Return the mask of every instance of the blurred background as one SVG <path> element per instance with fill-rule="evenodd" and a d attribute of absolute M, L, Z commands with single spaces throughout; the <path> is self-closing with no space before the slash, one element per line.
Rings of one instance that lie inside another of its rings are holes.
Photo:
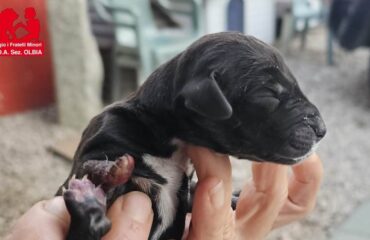
<path fill-rule="evenodd" d="M 41 26 L 40 38 L 45 44 L 45 56 L 0 57 L 0 238 L 4 236 L 14 221 L 35 202 L 51 197 L 67 176 L 72 164 L 71 160 L 82 130 L 93 116 L 101 111 L 104 106 L 125 96 L 139 87 L 154 69 L 183 50 L 192 42 L 204 34 L 223 31 L 237 31 L 254 36 L 278 48 L 306 94 L 319 108 L 327 125 L 328 133 L 322 142 L 318 151 L 323 161 L 325 172 L 325 177 L 314 212 L 303 220 L 272 232 L 268 239 L 334 239 L 359 240 L 370 239 L 370 87 L 370 0 L 364 0 L 62 0 L 1 0 L 0 5 L 0 14 L 3 9 L 10 8 L 21 14 L 26 7 L 34 7 Z M 234 168 L 233 172 L 236 188 L 241 187 L 249 175 L 249 162 L 233 160 Z"/>

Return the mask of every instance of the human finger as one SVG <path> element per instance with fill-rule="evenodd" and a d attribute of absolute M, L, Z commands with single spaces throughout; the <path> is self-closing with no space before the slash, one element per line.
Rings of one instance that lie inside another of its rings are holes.
<path fill-rule="evenodd" d="M 270 163 L 253 163 L 252 166 L 253 180 L 250 182 L 243 188 L 238 201 L 235 213 L 236 219 L 236 227 L 237 233 L 240 239 L 244 239 L 248 236 L 248 239 L 263 239 L 270 231 L 285 201 L 288 191 L 288 183 L 287 166 Z"/>
<path fill-rule="evenodd" d="M 112 227 L 108 233 L 103 237 L 103 240 L 129 239 L 142 240 L 147 240 L 149 235 L 153 219 L 153 214 L 151 201 L 149 197 L 143 193 L 139 192 L 130 192 L 118 198 L 113 204 L 108 211 L 107 216 L 112 222 Z"/>
<path fill-rule="evenodd" d="M 278 227 L 300 219 L 305 216 L 312 211 L 315 205 L 318 192 L 322 181 L 323 175 L 323 168 L 321 160 L 317 154 L 313 154 L 307 159 L 300 163 L 291 167 L 293 173 L 290 179 L 288 197 L 275 223 L 274 222 L 274 227 Z"/>
<path fill-rule="evenodd" d="M 225 196 L 225 189 L 223 181 L 216 178 L 210 178 L 203 180 L 199 181 L 195 194 L 193 202 L 191 226 L 189 232 L 187 239 L 220 240 L 224 239 L 224 228 L 227 221 L 227 212 L 230 211 L 230 206 L 225 206 L 226 201 Z"/>
<path fill-rule="evenodd" d="M 70 222 L 70 218 L 63 199 L 62 197 L 56 197 L 50 200 L 42 201 L 37 203 L 22 216 L 17 222 L 13 228 L 11 232 L 6 238 L 6 240 L 21 240 L 25 239 L 32 240 L 64 240 L 68 232 Z"/>
<path fill-rule="evenodd" d="M 187 148 L 187 154 L 191 159 L 193 164 L 199 180 L 204 179 L 210 177 L 215 177 L 219 178 L 227 184 L 225 186 L 230 189 L 226 189 L 231 192 L 231 164 L 229 157 L 225 155 L 217 153 L 211 150 L 200 146 L 188 145 Z"/>
<path fill-rule="evenodd" d="M 228 156 L 215 153 L 203 147 L 189 146 L 187 150 L 188 156 L 191 158 L 198 176 L 198 182 L 193 201 L 192 217 L 192 221 L 188 239 L 223 239 L 225 232 L 225 226 L 228 222 L 228 215 L 231 210 L 231 194 L 232 190 L 231 181 L 231 164 Z"/>

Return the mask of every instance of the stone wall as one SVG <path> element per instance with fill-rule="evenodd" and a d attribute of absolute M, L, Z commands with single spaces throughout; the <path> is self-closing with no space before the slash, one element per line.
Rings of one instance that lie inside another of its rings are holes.
<path fill-rule="evenodd" d="M 101 102 L 102 80 L 103 73 L 101 60 L 96 42 L 91 32 L 87 8 L 87 2 L 84 0 L 48 0 L 48 14 L 49 32 L 51 39 L 54 72 L 57 97 L 57 105 L 60 124 L 80 130 L 85 127 L 89 120 L 101 110 L 102 106 Z"/>

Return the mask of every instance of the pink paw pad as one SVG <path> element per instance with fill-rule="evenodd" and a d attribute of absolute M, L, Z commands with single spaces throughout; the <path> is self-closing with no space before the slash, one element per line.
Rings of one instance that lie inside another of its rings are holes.
<path fill-rule="evenodd" d="M 90 199 L 94 199 L 95 198 L 98 202 L 104 206 L 106 205 L 106 197 L 104 192 L 100 186 L 96 187 L 95 186 L 89 179 L 88 180 L 86 175 L 81 179 L 76 179 L 74 175 L 69 181 L 68 185 L 68 189 L 63 189 L 63 194 L 64 196 L 77 202 L 83 202 L 90 198 Z"/>

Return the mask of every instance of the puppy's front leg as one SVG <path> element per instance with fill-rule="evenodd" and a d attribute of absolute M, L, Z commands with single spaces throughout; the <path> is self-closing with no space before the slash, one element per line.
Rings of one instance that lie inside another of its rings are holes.
<path fill-rule="evenodd" d="M 127 182 L 131 176 L 132 172 L 134 168 L 134 160 L 132 156 L 126 154 L 118 158 L 118 159 L 114 161 L 90 160 L 86 161 L 82 166 L 83 170 L 88 176 L 91 181 L 96 185 L 101 185 L 102 189 L 106 192 L 112 188 L 119 185 L 123 184 Z"/>
<path fill-rule="evenodd" d="M 67 240 L 98 240 L 108 232 L 111 226 L 110 221 L 105 217 L 106 209 L 106 193 L 114 187 L 126 183 L 130 177 L 134 168 L 134 159 L 130 156 L 126 155 L 119 158 L 115 162 L 109 161 L 89 160 L 84 163 L 83 167 L 87 175 L 80 180 L 73 177 L 70 180 L 68 184 L 68 189 L 63 191 L 63 197 L 71 217 L 71 222 Z M 99 185 L 96 188 L 94 184 Z"/>

